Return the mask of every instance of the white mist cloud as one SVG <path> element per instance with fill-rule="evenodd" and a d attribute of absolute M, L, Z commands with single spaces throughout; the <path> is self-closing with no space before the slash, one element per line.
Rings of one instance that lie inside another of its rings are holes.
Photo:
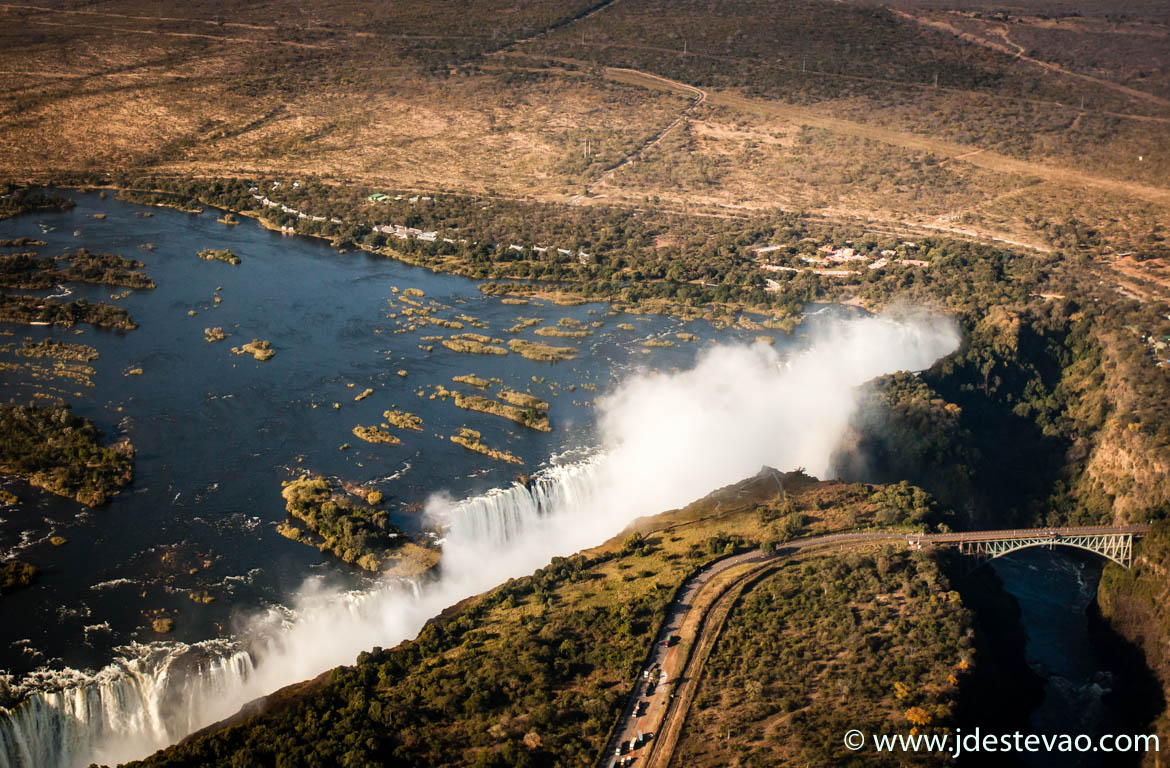
<path fill-rule="evenodd" d="M 785 471 L 801 466 L 816 476 L 828 471 L 831 452 L 840 440 L 855 409 L 857 387 L 876 376 L 898 370 L 922 370 L 958 346 L 958 331 L 951 322 L 900 322 L 881 316 L 833 324 L 817 334 L 806 350 L 786 360 L 767 345 L 715 347 L 700 357 L 693 369 L 670 376 L 641 376 L 629 381 L 600 404 L 599 436 L 614 456 L 613 478 L 623 496 L 630 494 L 643 509 L 666 509 L 684 504 L 720 486 L 744 479 L 766 464 Z"/>
<path fill-rule="evenodd" d="M 481 500 L 456 508 L 443 567 L 457 573 L 469 567 L 490 573 L 496 564 L 483 562 L 485 529 L 494 520 L 512 517 L 510 524 L 526 533 L 507 542 L 499 573 L 501 579 L 541 567 L 552 554 L 567 554 L 609 539 L 636 518 L 685 505 L 715 489 L 754 475 L 764 464 L 784 471 L 802 467 L 815 475 L 823 475 L 855 409 L 858 386 L 877 376 L 899 370 L 922 370 L 957 347 L 960 338 L 955 324 L 946 319 L 869 317 L 830 324 L 817 332 L 806 349 L 786 358 L 768 345 L 719 345 L 703 352 L 692 369 L 670 374 L 642 373 L 631 377 L 598 403 L 597 443 L 601 450 L 585 472 L 565 468 L 559 490 L 572 498 L 548 515 L 508 507 L 502 497 L 485 511 Z"/>
<path fill-rule="evenodd" d="M 769 346 L 718 346 L 703 352 L 692 369 L 672 374 L 635 374 L 599 403 L 596 440 L 600 452 L 591 460 L 545 471 L 531 489 L 515 486 L 455 504 L 437 495 L 427 506 L 428 517 L 451 522 L 438 580 L 424 586 L 419 595 L 394 583 L 366 593 L 337 594 L 310 582 L 295 601 L 293 618 L 278 610 L 256 618 L 249 627 L 255 664 L 226 664 L 192 682 L 169 676 L 165 667 L 142 670 L 127 685 L 112 680 L 112 671 L 98 690 L 104 709 L 77 709 L 84 696 L 43 696 L 23 722 L 0 721 L 0 742 L 31 735 L 32 758 L 18 757 L 15 764 L 87 765 L 92 761 L 116 762 L 140 757 L 203 726 L 236 712 L 246 702 L 354 659 L 358 652 L 413 637 L 426 620 L 451 604 L 546 564 L 553 556 L 566 555 L 610 538 L 638 517 L 681 506 L 715 489 L 754 474 L 764 464 L 785 470 L 803 466 L 814 474 L 823 473 L 855 407 L 857 386 L 887 371 L 923 369 L 956 347 L 960 338 L 952 322 L 937 319 L 899 320 L 875 317 L 840 322 L 818 332 L 805 350 L 785 359 Z M 157 713 L 164 698 L 178 708 L 165 718 L 141 716 L 143 712 Z M 52 737 L 45 740 L 45 717 L 60 719 Z M 6 756 L 0 749 L 0 768 L 5 768 Z"/>

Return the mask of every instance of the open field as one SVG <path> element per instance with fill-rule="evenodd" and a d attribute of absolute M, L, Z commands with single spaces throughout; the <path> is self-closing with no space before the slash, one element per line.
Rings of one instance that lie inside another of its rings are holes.
<path fill-rule="evenodd" d="M 210 1 L 161 13 L 151 4 L 124 0 L 81 8 L 3 3 L 5 52 L 0 53 L 0 172 L 11 179 L 53 180 L 64 174 L 138 171 L 191 177 L 308 176 L 335 185 L 492 195 L 562 204 L 613 204 L 721 216 L 787 211 L 868 221 L 905 233 L 939 232 L 1040 249 L 1052 247 L 1038 221 L 1061 221 L 1072 208 L 1084 225 L 1109 231 L 1101 255 L 1127 252 L 1153 232 L 1150 222 L 1170 220 L 1170 154 L 1170 101 L 1162 62 L 1168 37 L 1161 22 L 1083 17 L 1004 16 L 991 8 L 961 13 L 926 7 L 862 8 L 839 3 L 789 2 L 783 9 L 737 0 L 712 19 L 701 2 L 665 8 L 653 0 L 563 5 L 539 1 L 466 7 L 410 3 L 375 9 L 361 5 L 265 4 L 242 11 Z M 1134 45 L 1152 66 L 1132 67 L 1123 52 Z M 1081 53 L 1099 45 L 1096 59 Z"/>

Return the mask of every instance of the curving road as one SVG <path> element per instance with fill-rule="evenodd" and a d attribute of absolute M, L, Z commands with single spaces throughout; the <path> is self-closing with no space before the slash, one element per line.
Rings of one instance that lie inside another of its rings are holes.
<path fill-rule="evenodd" d="M 667 609 L 662 625 L 647 658 L 643 673 L 658 665 L 665 679 L 647 694 L 648 680 L 641 673 L 624 708 L 618 724 L 604 748 L 598 763 L 598 768 L 614 768 L 622 757 L 632 757 L 636 766 L 667 765 L 672 754 L 702 667 L 735 599 L 746 585 L 776 565 L 778 561 L 800 550 L 812 547 L 853 542 L 906 541 L 906 534 L 885 532 L 831 534 L 793 541 L 770 555 L 759 550 L 723 558 L 705 566 L 687 580 Z M 653 735 L 650 739 L 632 749 L 627 749 L 639 733 Z M 672 647 L 666 643 L 673 634 L 681 638 Z M 618 754 L 623 742 L 627 748 L 624 755 Z M 639 707 L 644 701 L 645 706 L 639 715 Z"/>
<path fill-rule="evenodd" d="M 1034 538 L 1039 534 L 1080 535 L 1102 533 L 1129 533 L 1140 535 L 1149 531 L 1149 525 L 1122 526 L 1090 526 L 1059 528 L 997 530 L 939 534 L 884 532 L 858 532 L 830 534 L 791 541 L 770 556 L 759 550 L 719 559 L 707 565 L 686 580 L 667 610 L 661 627 L 618 722 L 599 759 L 597 768 L 614 768 L 624 763 L 639 768 L 668 768 L 697 690 L 703 667 L 739 595 L 792 554 L 814 547 L 866 542 L 902 542 L 911 546 L 995 539 Z M 647 690 L 657 671 L 663 674 L 663 681 Z M 674 645 L 667 645 L 670 636 L 680 637 Z M 636 743 L 639 734 L 650 734 L 649 738 Z"/>

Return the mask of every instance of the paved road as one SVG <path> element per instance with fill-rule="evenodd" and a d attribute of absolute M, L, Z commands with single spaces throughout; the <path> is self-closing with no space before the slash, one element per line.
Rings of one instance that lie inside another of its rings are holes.
<path fill-rule="evenodd" d="M 736 596 L 753 579 L 760 576 L 782 559 L 803 549 L 840 544 L 867 542 L 887 542 L 947 544 L 955 542 L 1047 536 L 1054 532 L 1062 536 L 1120 533 L 1143 534 L 1149 531 L 1149 525 L 1091 526 L 1037 529 L 1016 529 L 939 534 L 880 532 L 837 533 L 791 541 L 770 556 L 759 550 L 721 559 L 707 565 L 689 579 L 669 606 L 643 671 L 649 670 L 656 665 L 665 675 L 665 683 L 660 683 L 648 695 L 646 679 L 640 674 L 613 734 L 605 746 L 598 762 L 599 768 L 613 768 L 622 757 L 618 752 L 622 744 L 628 745 L 640 734 L 651 734 L 652 738 L 625 753 L 638 768 L 664 768 L 668 766 L 694 696 L 703 665 Z M 713 577 L 743 565 L 742 571 L 733 578 L 712 584 Z M 666 645 L 671 635 L 680 635 L 680 641 L 671 648 Z M 643 714 L 637 714 L 639 703 L 647 705 Z"/>
<path fill-rule="evenodd" d="M 599 768 L 611 768 L 619 762 L 617 751 L 623 742 L 628 745 L 639 733 L 657 735 L 671 711 L 671 703 L 678 681 L 697 677 L 691 667 L 698 656 L 687 654 L 705 634 L 712 635 L 706 618 L 733 589 L 759 570 L 796 551 L 810 547 L 850 542 L 873 541 L 906 542 L 905 534 L 882 532 L 833 534 L 792 541 L 770 556 L 759 550 L 720 559 L 706 566 L 689 579 L 669 606 L 643 670 L 647 670 L 657 664 L 665 675 L 665 682 L 657 685 L 651 694 L 647 696 L 647 682 L 640 673 L 617 727 L 606 745 L 598 762 Z M 714 585 L 714 594 L 704 594 L 704 589 L 714 577 L 733 568 L 752 564 L 759 565 L 729 583 Z M 646 765 L 651 752 L 659 752 L 653 739 L 625 754 L 635 757 L 635 765 Z M 666 646 L 670 635 L 680 635 L 680 641 L 672 647 Z M 645 712 L 638 716 L 637 710 L 640 702 L 646 702 Z M 654 755 L 654 762 L 660 762 L 659 755 Z"/>
<path fill-rule="evenodd" d="M 689 614 L 697 596 L 713 577 L 737 566 L 769 559 L 761 551 L 755 551 L 718 560 L 706 566 L 688 580 L 668 607 L 661 627 L 643 670 L 647 670 L 657 663 L 667 679 L 656 686 L 652 695 L 646 697 L 647 681 L 641 673 L 623 711 L 620 723 L 604 749 L 599 766 L 614 766 L 618 758 L 615 752 L 623 742 L 628 745 L 640 732 L 653 734 L 658 730 L 665 714 L 676 675 L 680 673 L 684 661 L 681 654 L 686 644 L 686 638 L 672 647 L 667 647 L 668 637 L 677 634 L 681 636 Z M 639 702 L 647 702 L 646 711 L 640 716 L 636 715 Z M 626 754 L 638 755 L 646 750 L 644 746 Z"/>

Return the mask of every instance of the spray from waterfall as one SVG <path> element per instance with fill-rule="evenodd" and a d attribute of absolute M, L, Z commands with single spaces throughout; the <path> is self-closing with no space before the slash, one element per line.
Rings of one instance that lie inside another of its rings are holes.
<path fill-rule="evenodd" d="M 272 610 L 255 618 L 237 642 L 221 641 L 195 646 L 160 644 L 128 648 L 126 657 L 93 675 L 59 673 L 11 711 L 0 710 L 0 768 L 51 765 L 69 767 L 134 760 L 238 711 L 245 703 L 339 665 L 352 663 L 358 652 L 413 637 L 426 620 L 457 601 L 539 568 L 552 558 L 604 542 L 637 518 L 684 505 L 716 488 L 754 474 L 763 465 L 823 473 L 854 409 L 856 386 L 887 371 L 923 369 L 958 346 L 958 332 L 948 321 L 865 318 L 828 326 L 803 351 L 784 359 L 768 346 L 716 346 L 702 353 L 693 368 L 675 374 L 635 374 L 599 403 L 593 458 L 542 470 L 530 481 L 458 502 L 436 495 L 427 512 L 448 527 L 439 579 L 418 586 L 389 581 L 370 591 L 337 594 L 310 580 L 296 597 L 293 610 Z"/>

